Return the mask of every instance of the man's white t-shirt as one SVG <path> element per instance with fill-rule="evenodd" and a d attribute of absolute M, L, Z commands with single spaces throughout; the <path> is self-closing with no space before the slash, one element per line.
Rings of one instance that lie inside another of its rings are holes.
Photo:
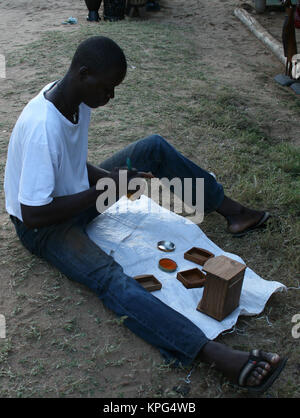
<path fill-rule="evenodd" d="M 28 103 L 20 115 L 12 132 L 8 148 L 4 185 L 7 212 L 22 220 L 20 203 L 30 206 L 40 206 L 48 204 L 56 197 L 74 194 L 88 189 L 89 185 L 87 169 L 88 139 L 88 132 L 91 109 L 82 102 L 79 107 L 79 118 L 78 123 L 74 124 L 64 117 L 54 105 L 44 97 L 44 92 L 50 88 L 54 83 L 50 83 L 41 90 L 39 94 Z"/>

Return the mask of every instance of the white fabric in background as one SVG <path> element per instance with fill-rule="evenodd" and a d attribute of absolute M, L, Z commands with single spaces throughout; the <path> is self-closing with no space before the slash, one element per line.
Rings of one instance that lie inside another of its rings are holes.
<path fill-rule="evenodd" d="M 187 317 L 203 331 L 209 339 L 214 339 L 222 332 L 231 328 L 235 325 L 239 315 L 254 315 L 262 312 L 267 301 L 273 292 L 285 289 L 284 285 L 275 281 L 265 281 L 247 266 L 245 274 L 239 307 L 228 316 L 220 322 L 196 310 L 198 304 L 202 296 L 203 288 L 186 289 L 176 277 L 178 271 L 187 270 L 195 267 L 202 269 L 199 265 L 184 259 L 184 253 L 192 247 L 198 247 L 206 249 L 217 255 L 224 255 L 243 263 L 242 259 L 236 255 L 224 251 L 215 244 L 203 233 L 199 227 L 189 220 L 161 207 L 145 196 L 141 196 L 139 200 L 131 201 L 124 197 L 114 205 L 96 218 L 88 225 L 87 232 L 91 239 L 108 254 L 112 255 L 116 261 L 123 267 L 125 273 L 130 276 L 142 274 L 153 274 L 162 284 L 162 289 L 151 293 L 172 308 Z M 165 256 L 176 261 L 178 268 L 174 273 L 165 273 L 158 268 L 158 261 Z M 175 243 L 176 247 L 175 252 L 167 253 L 157 250 L 157 242 L 162 240 L 169 240 Z"/>

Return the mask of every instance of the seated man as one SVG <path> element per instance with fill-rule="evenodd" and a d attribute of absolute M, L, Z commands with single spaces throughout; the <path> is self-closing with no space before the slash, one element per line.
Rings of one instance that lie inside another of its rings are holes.
<path fill-rule="evenodd" d="M 135 170 L 128 170 L 128 178 L 139 177 L 151 177 L 150 171 L 157 177 L 204 178 L 205 212 L 216 211 L 227 219 L 229 231 L 235 234 L 244 233 L 262 224 L 268 216 L 265 212 L 249 209 L 225 196 L 221 185 L 208 173 L 186 158 L 160 136 L 154 135 L 133 143 L 96 167 L 87 162 L 89 121 L 91 109 L 106 105 L 114 97 L 115 89 L 125 78 L 127 67 L 125 55 L 118 45 L 108 38 L 97 36 L 86 40 L 78 46 L 68 70 L 63 79 L 49 84 L 27 104 L 14 127 L 8 149 L 5 179 L 6 208 L 22 243 L 31 252 L 51 263 L 70 279 L 86 285 L 97 294 L 104 304 L 118 315 L 126 317 L 124 324 L 136 334 L 158 348 L 166 360 L 187 365 L 195 359 L 216 365 L 227 377 L 241 386 L 261 392 L 271 385 L 283 368 L 286 360 L 275 354 L 254 350 L 249 353 L 232 349 L 222 344 L 209 340 L 202 331 L 185 317 L 167 306 L 137 283 L 133 278 L 126 275 L 120 265 L 93 242 L 85 232 L 86 225 L 99 214 L 96 209 L 96 200 L 103 191 L 97 190 L 96 185 L 99 179 L 108 177 L 118 183 L 118 167 L 124 167 L 129 156 Z"/>

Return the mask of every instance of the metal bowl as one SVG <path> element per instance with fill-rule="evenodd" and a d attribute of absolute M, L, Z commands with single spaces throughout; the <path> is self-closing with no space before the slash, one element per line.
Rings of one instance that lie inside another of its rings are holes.
<path fill-rule="evenodd" d="M 164 241 L 159 241 L 157 244 L 157 248 L 162 251 L 167 252 L 171 252 L 175 250 L 175 244 L 172 242 L 171 241 L 163 240 Z"/>

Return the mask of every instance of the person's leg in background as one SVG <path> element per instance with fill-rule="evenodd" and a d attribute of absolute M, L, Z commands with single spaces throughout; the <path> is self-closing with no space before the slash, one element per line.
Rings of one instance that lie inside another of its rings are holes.
<path fill-rule="evenodd" d="M 97 22 L 100 20 L 99 11 L 101 5 L 101 1 L 103 0 L 85 0 L 86 5 L 89 11 L 87 19 L 89 21 L 93 21 Z"/>
<path fill-rule="evenodd" d="M 102 5 L 104 6 L 103 11 L 103 17 L 105 21 L 115 22 L 116 21 L 122 20 L 125 18 L 126 6 L 126 0 L 103 0 L 104 4 Z"/>
<path fill-rule="evenodd" d="M 149 11 L 159 11 L 160 9 L 159 1 L 157 0 L 147 0 L 146 6 L 146 10 Z"/>

